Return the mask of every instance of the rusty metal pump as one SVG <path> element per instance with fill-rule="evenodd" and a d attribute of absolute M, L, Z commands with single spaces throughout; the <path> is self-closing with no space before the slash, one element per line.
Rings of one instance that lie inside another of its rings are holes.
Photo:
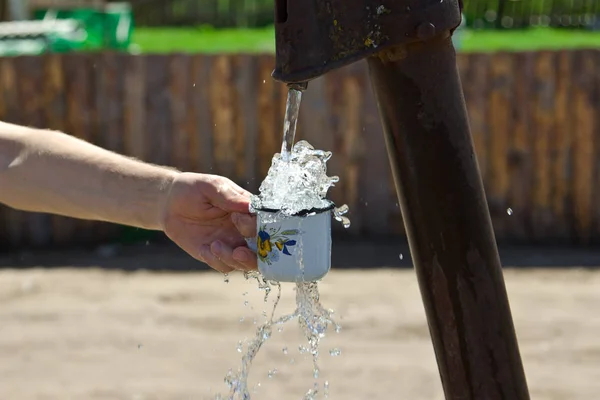
<path fill-rule="evenodd" d="M 276 0 L 276 65 L 273 78 L 299 89 L 306 88 L 307 82 L 328 72 L 366 58 L 380 115 L 389 158 L 446 398 L 466 400 L 527 400 L 529 396 L 486 198 L 471 136 L 463 93 L 457 69 L 455 50 L 450 37 L 461 21 L 462 3 L 454 0 Z"/>

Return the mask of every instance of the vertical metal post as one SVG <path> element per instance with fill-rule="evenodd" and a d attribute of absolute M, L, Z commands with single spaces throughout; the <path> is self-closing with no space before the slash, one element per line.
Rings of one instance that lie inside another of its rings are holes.
<path fill-rule="evenodd" d="M 465 105 L 450 34 L 446 33 L 425 41 L 396 47 L 368 58 L 370 75 L 382 122 L 389 156 L 408 237 L 446 398 L 478 400 L 527 400 L 529 396 L 487 204 L 471 137 Z M 425 25 L 418 28 L 421 36 L 434 36 L 435 28 Z"/>

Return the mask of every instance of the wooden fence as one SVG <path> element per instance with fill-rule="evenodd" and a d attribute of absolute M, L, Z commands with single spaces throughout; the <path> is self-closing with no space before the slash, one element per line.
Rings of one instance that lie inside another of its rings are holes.
<path fill-rule="evenodd" d="M 242 55 L 137 55 L 107 54 L 54 55 L 0 59 L 0 120 L 62 130 L 104 147 L 152 162 L 172 165 L 180 169 L 227 175 L 251 191 L 255 191 L 269 168 L 271 156 L 280 148 L 286 88 L 270 78 L 274 57 Z M 476 148 L 498 239 L 522 242 L 600 242 L 600 51 L 579 51 L 481 54 L 460 54 L 459 62 Z M 330 193 L 334 201 L 350 205 L 352 224 L 350 234 L 380 235 L 403 234 L 401 218 L 391 178 L 378 115 L 364 64 L 357 63 L 312 82 L 303 99 L 297 137 L 334 153 L 328 170 L 342 179 Z M 4 208 L 0 210 L 0 243 L 13 247 L 24 245 L 49 245 L 104 241 L 118 238 L 119 233 L 113 225 L 35 214 L 26 214 Z"/>

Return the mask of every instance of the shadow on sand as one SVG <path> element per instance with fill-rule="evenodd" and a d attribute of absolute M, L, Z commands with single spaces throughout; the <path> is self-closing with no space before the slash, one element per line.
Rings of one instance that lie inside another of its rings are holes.
<path fill-rule="evenodd" d="M 159 240 L 142 244 L 124 245 L 112 244 L 91 248 L 71 249 L 37 250 L 0 253 L 0 268 L 12 268 L 61 267 L 70 266 L 86 268 L 93 267 L 131 271 L 137 270 L 174 271 L 196 271 L 208 268 L 205 264 L 198 262 L 174 245 L 165 241 Z M 332 265 L 336 268 L 408 268 L 412 266 L 409 249 L 405 239 L 363 240 L 335 239 L 332 250 Z M 507 267 L 572 267 L 595 268 L 600 267 L 600 249 L 559 246 L 513 246 L 505 245 L 500 247 L 500 253 L 503 265 Z"/>

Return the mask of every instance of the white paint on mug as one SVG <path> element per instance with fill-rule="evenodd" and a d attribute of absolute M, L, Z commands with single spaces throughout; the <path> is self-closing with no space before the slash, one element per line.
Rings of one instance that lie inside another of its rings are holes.
<path fill-rule="evenodd" d="M 331 264 L 331 209 L 304 215 L 287 217 L 271 211 L 257 211 L 257 228 L 258 236 L 255 240 L 248 240 L 249 247 L 257 253 L 259 271 L 266 280 L 285 282 L 307 282 L 320 280 L 329 272 Z"/>

